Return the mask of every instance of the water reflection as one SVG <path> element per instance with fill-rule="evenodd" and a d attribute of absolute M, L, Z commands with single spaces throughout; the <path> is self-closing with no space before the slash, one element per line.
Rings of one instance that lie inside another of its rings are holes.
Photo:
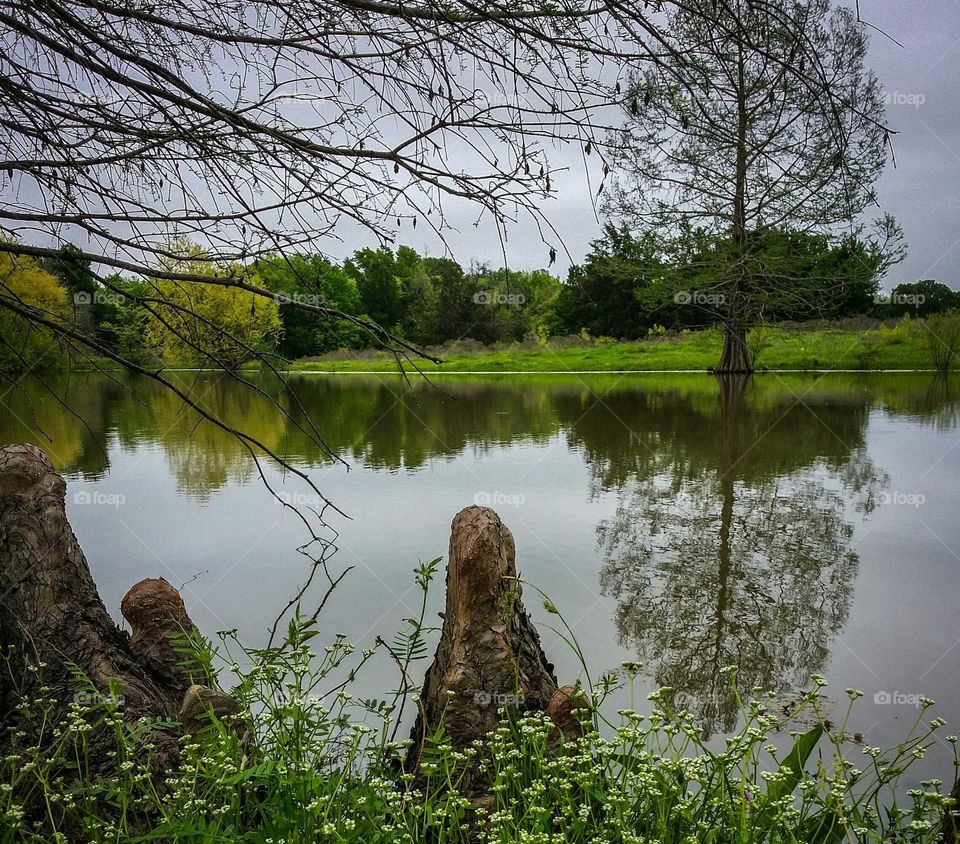
<path fill-rule="evenodd" d="M 180 377 L 180 384 L 205 411 L 240 429 L 292 463 L 310 468 L 329 462 L 308 434 L 313 424 L 333 453 L 376 469 L 413 471 L 422 468 L 431 459 L 456 455 L 469 448 L 484 450 L 520 439 L 541 443 L 557 432 L 560 423 L 547 393 L 520 389 L 509 383 L 464 382 L 436 389 L 422 382 L 408 384 L 397 378 L 292 378 L 286 385 L 274 378 L 257 379 L 263 396 L 222 375 L 200 374 Z M 60 470 L 93 480 L 109 469 L 109 452 L 101 444 L 111 440 L 127 451 L 146 445 L 162 449 L 181 492 L 204 500 L 231 482 L 248 481 L 255 470 L 252 456 L 234 436 L 200 417 L 171 392 L 146 379 L 110 378 L 91 375 L 27 380 L 3 397 L 4 412 L 0 416 L 0 442 L 30 441 L 45 448 Z"/>
<path fill-rule="evenodd" d="M 827 663 L 830 642 L 846 621 L 859 558 L 850 546 L 853 529 L 845 514 L 849 508 L 870 511 L 887 479 L 864 452 L 865 403 L 754 395 L 750 381 L 736 377 L 721 380 L 713 404 L 674 400 L 668 414 L 660 403 L 626 402 L 616 412 L 644 433 L 618 444 L 609 438 L 592 439 L 593 427 L 579 430 L 601 486 L 615 485 L 618 496 L 616 515 L 598 526 L 598 545 L 606 559 L 601 572 L 601 590 L 617 599 L 616 622 L 621 642 L 630 646 L 658 684 L 676 689 L 676 704 L 693 712 L 707 734 L 734 729 L 738 715 L 737 693 L 746 698 L 754 687 L 783 691 L 801 686 Z M 735 684 L 721 670 L 730 664 L 738 667 Z"/>
<path fill-rule="evenodd" d="M 838 470 L 849 463 L 849 454 L 861 446 L 866 416 L 877 409 L 949 430 L 960 420 L 957 384 L 923 375 L 835 375 L 828 378 L 768 376 L 727 395 L 707 376 L 650 375 L 637 380 L 619 376 L 510 378 L 444 379 L 437 386 L 391 377 L 292 377 L 286 385 L 273 378 L 258 378 L 263 397 L 220 374 L 181 375 L 180 384 L 207 411 L 242 429 L 292 462 L 308 467 L 328 462 L 305 431 L 314 424 L 334 453 L 372 468 L 414 471 L 438 457 L 453 457 L 470 448 L 479 452 L 518 441 L 541 443 L 563 431 L 572 445 L 583 450 L 599 490 L 615 489 L 638 477 L 668 472 L 683 475 L 714 462 L 732 448 L 741 473 L 776 477 L 808 464 L 814 454 Z M 203 496 L 221 489 L 229 480 L 248 480 L 253 469 L 249 453 L 230 434 L 200 418 L 173 394 L 149 380 L 121 376 L 77 375 L 23 381 L 0 392 L 0 441 L 32 441 L 46 448 L 61 470 L 94 479 L 109 468 L 108 440 L 129 451 L 145 445 L 162 448 L 185 493 Z M 722 438 L 717 427 L 720 418 L 726 419 Z M 738 413 L 723 411 L 736 401 Z M 762 448 L 740 446 L 762 441 Z"/>
<path fill-rule="evenodd" d="M 768 376 L 720 381 L 701 375 L 443 379 L 438 387 L 389 377 L 294 377 L 286 384 L 267 378 L 258 379 L 262 397 L 219 375 L 181 375 L 184 388 L 210 412 L 251 435 L 297 466 L 318 469 L 321 489 L 329 460 L 304 431 L 314 425 L 334 453 L 377 472 L 416 473 L 436 462 L 521 445 L 560 444 L 583 460 L 590 473 L 589 497 L 614 497 L 616 509 L 596 527 L 601 591 L 615 600 L 614 620 L 620 642 L 636 655 L 654 682 L 677 689 L 677 703 L 693 711 L 709 733 L 731 729 L 737 717 L 736 696 L 720 669 L 732 663 L 739 667 L 737 689 L 744 695 L 755 685 L 781 691 L 804 684 L 811 673 L 825 669 L 833 642 L 847 621 L 859 560 L 851 539 L 860 514 L 869 515 L 888 483 L 884 467 L 875 465 L 865 447 L 868 424 L 887 415 L 948 432 L 960 421 L 957 385 L 923 375 Z M 33 441 L 45 448 L 61 471 L 93 481 L 104 475 L 119 452 L 149 451 L 161 454 L 180 492 L 203 503 L 230 484 L 248 483 L 256 471 L 250 455 L 232 436 L 189 411 L 174 395 L 143 379 L 72 376 L 42 383 L 30 378 L 2 394 L 0 442 Z"/>

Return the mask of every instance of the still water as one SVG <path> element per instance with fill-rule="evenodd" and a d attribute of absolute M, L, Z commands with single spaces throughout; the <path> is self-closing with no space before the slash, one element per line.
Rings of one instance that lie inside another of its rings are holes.
<path fill-rule="evenodd" d="M 331 572 L 353 567 L 320 617 L 324 634 L 344 633 L 361 647 L 387 637 L 419 609 L 412 571 L 418 562 L 445 555 L 451 517 L 473 502 L 493 505 L 515 535 L 521 576 L 548 593 L 577 635 L 594 677 L 629 660 L 643 665 L 634 699 L 643 710 L 647 691 L 666 684 L 717 738 L 737 724 L 736 696 L 721 668 L 735 663 L 741 694 L 757 686 L 788 696 L 822 673 L 841 716 L 848 686 L 865 691 L 849 727 L 873 745 L 894 743 L 913 723 L 921 694 L 938 700 L 935 712 L 960 731 L 960 427 L 960 384 L 918 374 L 764 375 L 721 383 L 706 374 L 445 377 L 433 385 L 392 376 L 291 376 L 288 384 L 259 379 L 264 398 L 218 374 L 178 375 L 197 402 L 304 470 L 344 515 L 327 509 L 326 522 L 338 534 Z M 267 492 L 251 455 L 232 436 L 201 420 L 176 397 L 149 382 L 89 375 L 5 387 L 0 408 L 0 442 L 34 441 L 68 477 L 67 510 L 105 601 L 115 615 L 125 589 L 144 576 L 162 576 L 181 588 L 191 616 L 206 634 L 234 627 L 249 644 L 262 644 L 272 620 L 302 585 L 309 564 L 297 548 L 308 539 L 301 521 Z M 262 472 L 282 498 L 303 508 L 319 503 L 302 480 L 265 463 Z M 543 625 L 543 643 L 563 683 L 582 673 L 575 656 Z M 361 691 L 380 695 L 396 684 L 385 663 L 359 679 Z M 935 745 L 921 773 L 951 778 L 948 749 Z M 526 606 L 541 625 L 553 622 L 528 588 Z M 311 422 L 344 466 L 303 433 Z M 431 618 L 442 606 L 442 575 L 431 597 Z M 320 583 L 302 599 L 309 611 L 324 592 Z"/>

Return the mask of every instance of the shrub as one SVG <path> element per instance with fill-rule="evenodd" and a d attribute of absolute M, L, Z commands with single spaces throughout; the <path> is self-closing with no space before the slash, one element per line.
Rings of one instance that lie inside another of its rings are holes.
<path fill-rule="evenodd" d="M 940 373 L 945 374 L 949 372 L 960 349 L 960 312 L 952 311 L 945 314 L 939 314 L 928 317 L 924 323 L 926 342 L 934 368 Z"/>
<path fill-rule="evenodd" d="M 893 326 L 888 326 L 884 324 L 879 324 L 878 333 L 880 340 L 883 345 L 894 345 L 901 344 L 909 340 L 913 334 L 915 330 L 916 323 L 910 319 L 908 314 L 899 323 Z"/>
<path fill-rule="evenodd" d="M 746 340 L 748 356 L 751 368 L 756 368 L 759 359 L 765 350 L 771 346 L 774 340 L 774 332 L 770 327 L 764 324 L 760 324 L 752 328 L 747 335 Z"/>

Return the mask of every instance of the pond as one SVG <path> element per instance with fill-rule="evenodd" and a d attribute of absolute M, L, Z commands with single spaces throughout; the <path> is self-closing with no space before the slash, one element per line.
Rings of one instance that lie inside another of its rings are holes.
<path fill-rule="evenodd" d="M 848 686 L 865 692 L 848 727 L 872 745 L 894 743 L 916 719 L 921 695 L 938 700 L 935 713 L 960 726 L 960 521 L 956 504 L 960 471 L 960 384 L 921 374 L 764 375 L 722 382 L 704 374 L 443 377 L 430 384 L 397 376 L 295 375 L 286 383 L 259 377 L 260 396 L 217 373 L 180 373 L 176 377 L 206 409 L 248 433 L 310 476 L 341 513 L 327 509 L 328 536 L 338 533 L 331 572 L 352 568 L 320 615 L 323 634 L 344 633 L 361 647 L 392 633 L 420 608 L 413 568 L 445 553 L 451 519 L 460 508 L 479 502 L 495 507 L 515 535 L 521 576 L 545 591 L 577 635 L 593 678 L 630 660 L 643 666 L 633 699 L 642 710 L 647 692 L 665 684 L 716 738 L 735 727 L 738 696 L 761 686 L 787 699 L 820 672 L 842 718 Z M 201 419 L 172 394 L 146 380 L 95 375 L 26 380 L 3 391 L 0 441 L 41 444 L 68 479 L 67 510 L 105 602 L 115 616 L 125 589 L 144 576 L 162 576 L 181 588 L 190 614 L 204 633 L 236 627 L 243 641 L 262 645 L 273 620 L 304 582 L 310 563 L 297 548 L 310 538 L 298 517 L 269 494 L 249 453 L 233 437 Z M 562 683 L 583 675 L 574 654 L 547 625 L 556 623 L 529 587 L 525 598 Z M 298 478 L 264 462 L 265 477 L 282 499 L 303 509 L 320 504 L 313 491 Z M 364 693 L 383 694 L 397 684 L 388 663 L 357 681 Z M 938 744 L 922 770 L 950 780 L 952 752 Z M 330 458 L 304 432 L 312 423 L 347 466 Z M 429 600 L 432 620 L 443 602 L 442 568 Z M 319 581 L 302 599 L 310 612 L 324 593 Z M 735 689 L 721 669 L 739 665 Z M 611 704 L 630 702 L 626 689 Z"/>

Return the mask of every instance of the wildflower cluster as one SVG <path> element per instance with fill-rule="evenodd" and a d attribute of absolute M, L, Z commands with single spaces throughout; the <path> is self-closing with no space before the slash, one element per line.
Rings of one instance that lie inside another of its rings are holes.
<path fill-rule="evenodd" d="M 10 750 L 0 757 L 0 842 L 129 841 L 228 842 L 410 844 L 424 841 L 499 844 L 706 842 L 931 842 L 938 839 L 942 815 L 953 805 L 939 780 L 929 779 L 906 791 L 898 785 L 906 769 L 920 760 L 943 721 L 925 718 L 931 702 L 925 701 L 909 737 L 890 751 L 846 742 L 846 717 L 836 726 L 821 715 L 825 681 L 818 677 L 798 703 L 811 727 L 789 736 L 787 724 L 771 714 L 768 695 L 741 702 L 741 725 L 720 751 L 708 747 L 691 713 L 673 708 L 670 688 L 652 693 L 646 715 L 629 708 L 610 715 L 583 710 L 582 737 L 565 743 L 543 714 L 501 709 L 502 722 L 484 741 L 457 748 L 442 729 L 428 739 L 417 774 L 406 772 L 403 763 L 411 742 L 391 740 L 399 713 L 391 702 L 357 700 L 350 692 L 350 680 L 375 652 L 358 652 L 341 637 L 318 649 L 316 623 L 296 616 L 280 646 L 260 650 L 242 649 L 231 634 L 224 634 L 223 667 L 233 678 L 243 714 L 234 720 L 211 719 L 209 729 L 181 739 L 179 762 L 161 775 L 151 766 L 156 736 L 171 725 L 125 718 L 120 694 L 83 694 L 56 720 L 54 698 L 42 695 L 19 701 L 22 728 L 6 737 Z M 610 690 L 609 675 L 593 690 L 595 704 Z M 631 666 L 623 674 L 633 683 L 638 670 Z M 861 694 L 848 689 L 850 709 Z M 475 789 L 464 794 L 467 770 Z"/>

